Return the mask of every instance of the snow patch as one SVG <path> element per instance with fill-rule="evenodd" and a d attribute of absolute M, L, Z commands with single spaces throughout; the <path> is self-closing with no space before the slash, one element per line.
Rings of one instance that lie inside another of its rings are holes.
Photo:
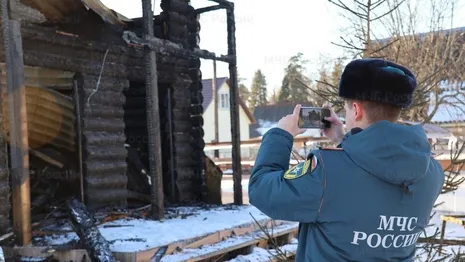
<path fill-rule="evenodd" d="M 162 222 L 142 219 L 122 219 L 106 223 L 98 227 L 103 237 L 110 242 L 110 247 L 113 252 L 135 252 L 165 245 L 182 240 L 200 237 L 219 231 L 247 224 L 255 223 L 252 216 L 258 221 L 269 218 L 253 206 L 242 206 L 233 208 L 226 206 L 203 211 L 199 208 L 178 208 L 175 210 L 181 214 L 195 213 L 185 218 L 178 218 L 168 219 Z M 80 240 L 76 233 L 66 233 L 61 235 L 47 236 L 39 239 L 49 245 L 62 245 L 70 242 Z"/>
<path fill-rule="evenodd" d="M 276 250 L 267 250 L 262 248 L 256 247 L 254 247 L 252 253 L 248 255 L 241 255 L 231 260 L 228 261 L 231 262 L 259 262 L 271 260 L 277 253 Z M 280 247 L 280 251 L 286 254 L 288 253 L 295 254 L 297 250 L 298 242 L 295 238 L 291 240 L 291 243 Z"/>
<path fill-rule="evenodd" d="M 233 193 L 234 191 L 233 184 L 234 184 L 233 180 L 222 180 L 221 185 L 222 192 L 224 192 Z M 247 191 L 249 182 L 249 179 L 241 179 L 242 189 Z"/>
<path fill-rule="evenodd" d="M 233 174 L 233 170 L 231 169 L 226 169 L 228 170 L 224 170 L 223 173 L 224 174 Z"/>

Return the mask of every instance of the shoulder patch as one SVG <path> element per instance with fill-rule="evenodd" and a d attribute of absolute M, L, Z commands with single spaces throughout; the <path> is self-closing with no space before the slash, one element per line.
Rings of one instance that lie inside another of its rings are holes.
<path fill-rule="evenodd" d="M 283 177 L 286 179 L 290 180 L 298 178 L 311 173 L 316 169 L 318 162 L 317 157 L 313 155 L 313 156 L 306 160 L 306 161 L 295 166 L 286 171 Z"/>

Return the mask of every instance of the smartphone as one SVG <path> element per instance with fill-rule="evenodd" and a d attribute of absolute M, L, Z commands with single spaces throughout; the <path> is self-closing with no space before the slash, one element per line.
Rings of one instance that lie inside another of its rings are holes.
<path fill-rule="evenodd" d="M 299 128 L 310 129 L 325 129 L 330 128 L 330 122 L 326 120 L 323 119 L 326 117 L 330 117 L 331 115 L 330 109 L 326 108 L 314 107 L 301 107 L 299 116 L 299 120 L 298 124 Z"/>

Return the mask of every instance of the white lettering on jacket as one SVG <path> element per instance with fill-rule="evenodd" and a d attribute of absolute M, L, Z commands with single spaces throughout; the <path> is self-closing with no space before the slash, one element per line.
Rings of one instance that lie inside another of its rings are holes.
<path fill-rule="evenodd" d="M 381 214 L 379 224 L 376 230 L 383 231 L 379 233 L 369 233 L 358 231 L 353 231 L 353 238 L 351 244 L 355 245 L 359 245 L 362 243 L 367 245 L 371 248 L 392 248 L 390 247 L 401 248 L 416 244 L 417 241 L 422 232 L 422 231 L 414 233 L 418 219 L 417 217 L 385 216 Z M 395 231 L 395 230 L 406 233 L 394 235 L 391 231 Z"/>

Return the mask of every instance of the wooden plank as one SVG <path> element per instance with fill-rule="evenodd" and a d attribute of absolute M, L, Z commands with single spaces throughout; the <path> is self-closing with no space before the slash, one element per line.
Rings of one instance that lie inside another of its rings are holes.
<path fill-rule="evenodd" d="M 456 224 L 463 226 L 465 226 L 465 220 L 458 218 L 454 216 L 450 216 L 442 215 L 440 217 L 442 221 L 448 222 Z"/>
<path fill-rule="evenodd" d="M 258 245 L 266 235 L 262 232 L 257 232 L 256 234 L 252 234 L 246 237 L 242 236 L 241 238 L 233 237 L 228 240 L 228 242 L 219 242 L 208 247 L 199 249 L 197 253 L 193 254 L 188 258 L 183 257 L 181 261 L 192 262 L 196 262 L 215 257 L 237 250 L 247 247 L 252 247 Z M 275 238 L 289 234 L 296 234 L 298 230 L 298 225 L 290 226 L 287 224 L 285 224 L 273 229 L 272 233 L 272 237 Z M 189 256 L 189 253 L 193 251 L 191 250 L 184 252 L 186 256 Z M 182 256 L 183 252 L 179 253 L 171 256 Z"/>
<path fill-rule="evenodd" d="M 24 74 L 23 53 L 20 21 L 9 20 L 8 0 L 1 0 L 1 6 L 2 22 L 7 70 L 7 88 L 9 112 L 9 134 L 11 174 L 13 227 L 17 244 L 21 245 L 30 244 L 32 239 L 31 226 L 30 180 L 29 169 L 29 147 L 28 142 L 27 119 L 26 98 L 24 82 Z"/>
<path fill-rule="evenodd" d="M 232 147 L 232 143 L 228 141 L 226 142 L 210 143 L 206 143 L 205 146 L 205 150 L 226 149 L 231 149 Z M 317 142 L 321 142 L 328 141 L 328 139 L 324 137 L 320 137 L 302 136 L 303 137 L 298 137 L 294 138 L 294 143 L 300 143 L 312 141 Z M 240 147 L 243 148 L 249 147 L 260 146 L 262 141 L 262 140 L 261 136 L 260 138 L 255 138 L 247 140 L 240 141 Z"/>
<path fill-rule="evenodd" d="M 252 223 L 248 223 L 237 227 L 216 232 L 200 237 L 184 240 L 169 244 L 167 247 L 166 255 L 172 254 L 178 250 L 182 250 L 188 247 L 191 248 L 197 248 L 203 245 L 214 244 L 219 242 L 227 238 L 235 236 L 241 236 L 246 234 L 252 232 L 259 230 L 261 228 L 254 222 Z M 147 258 L 149 259 L 162 247 L 156 247 L 148 250 L 137 252 L 135 261 L 148 261 Z M 269 219 L 265 219 L 257 222 L 263 227 L 269 227 L 283 224 L 286 222 L 280 220 L 276 221 Z"/>

